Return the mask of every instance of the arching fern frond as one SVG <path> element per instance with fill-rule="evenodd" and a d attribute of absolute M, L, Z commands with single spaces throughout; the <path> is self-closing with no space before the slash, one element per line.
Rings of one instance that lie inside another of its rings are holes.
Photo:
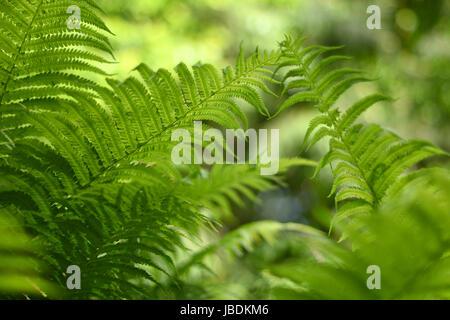
<path fill-rule="evenodd" d="M 198 203 L 188 201 L 189 195 L 180 193 L 178 189 L 186 191 L 183 173 L 170 160 L 172 146 L 171 133 L 178 128 L 192 131 L 195 120 L 211 121 L 227 128 L 239 128 L 248 122 L 236 102 L 240 99 L 251 104 L 264 115 L 268 113 L 256 88 L 265 88 L 264 82 L 278 56 L 278 52 L 261 54 L 257 52 L 246 60 L 240 53 L 236 69 L 228 67 L 222 76 L 210 65 L 197 65 L 191 70 L 181 63 L 176 70 L 178 78 L 164 68 L 155 72 L 145 65 L 136 67 L 137 74 L 121 82 L 107 78 L 108 87 L 95 86 L 95 95 L 88 95 L 78 91 L 64 89 L 58 98 L 45 98 L 21 101 L 8 118 L 8 124 L 19 131 L 22 123 L 11 120 L 19 117 L 25 121 L 29 130 L 23 130 L 20 139 L 14 139 L 15 146 L 1 164 L 0 193 L 2 203 L 16 205 L 28 228 L 41 237 L 49 257 L 46 262 L 58 276 L 56 280 L 61 286 L 65 285 L 62 270 L 74 264 L 81 268 L 85 278 L 83 292 L 70 292 L 75 297 L 123 298 L 146 296 L 152 286 L 158 285 L 158 280 L 153 275 L 157 271 L 168 272 L 173 265 L 170 253 L 183 245 L 181 238 L 195 236 L 198 227 L 205 223 L 205 217 L 199 212 L 199 203 L 207 204 L 206 198 Z M 136 286 L 136 281 L 148 280 L 151 286 Z"/>
<path fill-rule="evenodd" d="M 311 122 L 306 132 L 302 148 L 307 150 L 325 137 L 329 137 L 329 151 L 320 161 L 316 169 L 314 176 L 326 165 L 331 165 L 333 176 L 333 185 L 329 196 L 335 194 L 337 212 L 333 224 L 358 214 L 370 212 L 382 202 L 388 191 L 405 171 L 422 160 L 435 155 L 449 155 L 428 142 L 420 140 L 405 140 L 377 125 L 364 126 L 355 122 L 360 115 L 377 102 L 392 100 L 382 94 L 372 94 L 355 103 L 344 112 L 335 104 L 339 97 L 355 83 L 372 80 L 359 70 L 343 68 L 328 71 L 330 63 L 347 59 L 343 56 L 331 56 L 324 59 L 319 58 L 321 54 L 337 49 L 337 47 L 303 46 L 304 38 L 296 39 L 287 37 L 281 45 L 282 54 L 279 69 L 288 68 L 283 79 L 284 93 L 292 90 L 296 91 L 283 102 L 275 116 L 285 109 L 302 102 L 312 103 L 320 112 Z"/>
<path fill-rule="evenodd" d="M 87 96 L 95 96 L 96 83 L 86 78 L 84 73 L 106 74 L 100 64 L 111 62 L 105 56 L 109 55 L 113 57 L 110 43 L 106 34 L 111 33 L 99 16 L 102 11 L 93 0 L 77 1 L 76 5 L 68 0 L 4 0 L 0 5 L 0 128 L 12 141 L 19 140 L 35 132 L 20 112 L 24 107 L 30 110 L 35 110 L 47 105 L 54 105 L 58 108 L 58 100 L 67 93 L 72 93 Z M 9 154 L 8 148 L 0 147 L 0 154 L 3 159 Z M 73 24 L 75 17 L 77 21 Z"/>

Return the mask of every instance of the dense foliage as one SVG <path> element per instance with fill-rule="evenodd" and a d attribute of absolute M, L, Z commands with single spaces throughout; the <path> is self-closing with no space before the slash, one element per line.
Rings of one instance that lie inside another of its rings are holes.
<path fill-rule="evenodd" d="M 65 0 L 5 0 L 0 4 L 0 130 L 4 139 L 0 146 L 0 296 L 8 298 L 100 298 L 104 299 L 163 298 L 221 298 L 224 289 L 211 279 L 210 259 L 229 260 L 236 256 L 251 254 L 258 259 L 259 244 L 269 242 L 276 251 L 276 239 L 288 238 L 297 256 L 283 263 L 265 262 L 264 268 L 252 271 L 263 298 L 450 298 L 449 268 L 450 226 L 448 207 L 450 177 L 447 170 L 438 168 L 412 168 L 424 158 L 449 155 L 431 143 L 420 140 L 405 140 L 378 125 L 356 123 L 357 118 L 375 103 L 389 98 L 380 94 L 369 95 L 343 111 L 336 102 L 354 83 L 372 80 L 360 70 L 332 66 L 347 60 L 345 56 L 329 54 L 338 47 L 305 46 L 303 38 L 286 37 L 275 51 L 257 50 L 247 58 L 242 48 L 235 64 L 220 71 L 212 65 L 199 63 L 191 67 L 181 62 L 171 71 L 141 64 L 123 81 L 104 73 L 102 65 L 113 62 L 114 56 L 108 37 L 109 30 L 100 18 L 101 10 L 93 0 L 77 1 L 83 14 L 80 28 L 68 29 L 66 9 L 72 4 Z M 242 102 L 249 104 L 262 116 L 271 119 L 286 109 L 305 102 L 320 112 L 309 125 L 303 147 L 309 147 L 329 136 L 329 150 L 318 163 L 303 158 L 281 159 L 279 176 L 261 176 L 257 165 L 173 165 L 170 156 L 174 144 L 170 136 L 175 129 L 193 130 L 193 121 L 202 120 L 205 128 L 248 128 L 248 119 L 241 106 Z M 313 227 L 295 223 L 260 221 L 241 226 L 206 245 L 198 245 L 206 235 L 216 232 L 222 219 L 231 219 L 234 207 L 256 200 L 258 193 L 283 184 L 282 175 L 292 166 L 316 166 L 316 174 L 327 165 L 332 168 L 333 182 L 330 195 L 334 195 L 336 210 L 328 235 Z M 366 267 L 379 264 L 384 285 L 380 291 L 369 291 L 366 286 Z M 82 290 L 67 290 L 66 271 L 69 265 L 78 265 L 82 273 Z M 263 101 L 266 94 L 281 102 L 275 113 Z M 103 81 L 93 80 L 92 73 Z"/>

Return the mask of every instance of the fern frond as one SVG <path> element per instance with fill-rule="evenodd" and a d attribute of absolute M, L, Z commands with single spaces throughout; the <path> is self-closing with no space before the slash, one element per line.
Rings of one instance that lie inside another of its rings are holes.
<path fill-rule="evenodd" d="M 215 164 L 209 172 L 202 172 L 196 177 L 192 179 L 189 184 L 177 190 L 181 194 L 178 196 L 189 195 L 189 197 L 186 201 L 192 202 L 209 209 L 216 215 L 215 219 L 228 219 L 232 218 L 232 204 L 243 206 L 244 204 L 243 197 L 253 202 L 257 202 L 257 196 L 260 192 L 268 190 L 283 184 L 282 180 L 279 176 L 261 175 L 259 165 L 250 165 L 246 164 L 232 165 L 221 165 Z M 290 168 L 294 166 L 316 166 L 315 162 L 310 160 L 299 158 L 291 159 L 280 159 L 278 175 L 285 173 Z"/>
<path fill-rule="evenodd" d="M 7 0 L 2 3 L 1 10 L 2 23 L 0 25 L 2 29 L 2 50 L 4 57 L 0 65 L 1 69 L 5 71 L 0 78 L 0 105 L 10 103 L 15 100 L 11 95 L 11 89 L 19 87 L 23 90 L 29 90 L 37 86 L 48 86 L 48 82 L 44 81 L 37 82 L 38 75 L 57 71 L 74 69 L 102 73 L 101 69 L 95 67 L 90 63 L 105 62 L 105 59 L 87 48 L 98 49 L 112 55 L 111 47 L 107 38 L 99 30 L 110 32 L 98 16 L 100 12 L 98 6 L 92 1 L 79 1 L 77 5 L 81 11 L 81 24 L 80 29 L 69 29 L 66 22 L 70 15 L 66 13 L 67 8 L 73 4 L 68 1 L 55 0 L 49 1 L 35 0 L 31 1 Z M 20 79 L 24 79 L 34 76 L 35 80 L 32 87 L 23 83 Z M 71 81 L 70 86 L 82 88 L 81 84 L 77 81 Z M 43 95 L 31 95 L 30 99 L 40 97 Z"/>
<path fill-rule="evenodd" d="M 448 212 L 449 200 L 449 173 L 440 176 L 430 175 L 431 180 L 417 188 L 410 188 L 394 199 L 385 202 L 376 214 L 357 218 L 352 225 L 347 226 L 347 234 L 354 247 L 353 251 L 342 244 L 337 244 L 327 238 L 305 238 L 310 247 L 323 252 L 324 261 L 308 262 L 297 261 L 280 264 L 271 268 L 271 272 L 277 276 L 289 279 L 298 285 L 298 289 L 290 292 L 296 299 L 448 299 L 450 286 L 448 275 L 449 259 L 448 254 L 450 246 L 449 238 L 450 218 Z M 372 265 L 379 266 L 380 288 L 372 291 L 367 285 L 371 273 L 365 271 Z M 416 202 L 419 197 L 424 197 L 428 201 Z"/>
<path fill-rule="evenodd" d="M 325 49 L 319 46 L 302 47 L 303 40 L 295 40 L 288 37 L 281 45 L 282 57 L 278 70 L 289 68 L 284 77 L 284 92 L 294 89 L 298 91 L 286 99 L 274 116 L 277 115 L 285 109 L 302 102 L 312 103 L 320 111 L 319 115 L 312 119 L 305 136 L 301 149 L 308 149 L 324 138 L 329 137 L 329 151 L 320 161 L 315 171 L 314 176 L 326 165 L 331 165 L 334 180 L 330 195 L 335 194 L 337 217 L 334 222 L 353 216 L 355 212 L 364 213 L 372 212 L 382 202 L 390 188 L 406 170 L 422 160 L 435 155 L 447 155 L 443 151 L 426 142 L 413 140 L 405 141 L 376 125 L 365 126 L 354 123 L 362 113 L 378 102 L 392 100 L 382 94 L 372 94 L 355 103 L 343 113 L 334 104 L 340 96 L 356 83 L 371 80 L 358 69 L 340 68 L 325 73 L 325 67 L 334 62 L 346 59 L 342 56 L 333 56 L 323 59 L 318 58 L 322 53 L 337 49 L 333 47 Z M 357 200 L 353 206 L 345 203 L 353 200 Z"/>
<path fill-rule="evenodd" d="M 80 29 L 69 29 L 70 15 L 67 10 L 75 4 L 65 0 L 4 0 L 0 5 L 0 119 L 0 130 L 8 130 L 8 136 L 13 142 L 37 133 L 29 122 L 31 117 L 24 117 L 23 107 L 34 111 L 45 108 L 63 109 L 58 103 L 66 98 L 68 93 L 85 97 L 95 97 L 98 84 L 82 76 L 84 72 L 106 75 L 100 64 L 110 63 L 106 55 L 113 57 L 111 46 L 105 33 L 111 33 L 99 16 L 103 12 L 94 1 L 88 0 L 78 1 L 76 5 L 80 10 Z M 7 159 L 10 151 L 0 147 L 1 158 Z M 42 122 L 42 127 L 49 126 Z"/>
<path fill-rule="evenodd" d="M 266 115 L 266 109 L 256 88 L 264 88 L 263 81 L 278 57 L 277 53 L 263 55 L 256 53 L 246 60 L 240 54 L 239 70 L 228 69 L 222 79 L 212 65 L 196 65 L 192 71 L 182 64 L 177 68 L 178 79 L 167 70 L 153 71 L 143 64 L 135 68 L 139 76 L 132 76 L 121 82 L 107 78 L 108 87 L 92 86 L 93 95 L 67 87 L 53 90 L 49 96 L 16 101 L 7 108 L 7 125 L 19 132 L 14 139 L 16 147 L 9 151 L 1 165 L 0 194 L 23 195 L 23 199 L 15 204 L 28 213 L 24 216 L 25 226 L 42 237 L 48 256 L 46 263 L 60 275 L 67 266 L 74 264 L 89 272 L 85 277 L 83 293 L 73 292 L 75 298 L 89 296 L 122 298 L 132 295 L 142 297 L 148 293 L 149 287 L 139 289 L 132 281 L 145 279 L 154 286 L 160 285 L 154 274 L 168 272 L 173 266 L 171 255 L 177 247 L 183 247 L 182 238 L 195 236 L 199 227 L 208 220 L 199 212 L 199 204 L 189 200 L 196 193 L 184 194 L 179 190 L 189 191 L 181 170 L 170 161 L 171 148 L 175 144 L 170 140 L 172 131 L 179 128 L 193 130 L 193 120 L 211 120 L 227 128 L 239 128 L 248 123 L 236 100 L 245 100 Z M 235 186 L 236 190 L 250 193 L 249 188 L 268 188 L 270 183 L 255 179 Z M 25 81 L 44 81 L 61 75 L 47 72 Z M 223 194 L 237 201 L 234 186 Z M 67 82 L 83 80 L 68 74 L 63 77 Z M 56 281 L 64 286 L 64 277 L 58 276 Z M 214 199 L 207 200 L 205 195 L 202 205 Z M 3 201 L 8 204 L 15 196 Z M 20 117 L 23 121 L 11 121 Z"/>

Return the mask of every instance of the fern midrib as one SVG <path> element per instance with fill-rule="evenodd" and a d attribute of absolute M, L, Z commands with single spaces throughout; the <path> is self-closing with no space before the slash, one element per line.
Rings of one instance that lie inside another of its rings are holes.
<path fill-rule="evenodd" d="M 333 131 L 338 134 L 338 138 L 339 138 L 346 148 L 346 150 L 354 162 L 354 164 L 359 171 L 364 181 L 369 189 L 374 200 L 374 207 L 377 207 L 379 204 L 379 200 L 375 192 L 369 182 L 364 171 L 360 165 L 357 157 L 352 152 L 350 147 L 340 131 L 337 128 L 337 124 L 329 110 L 328 109 L 327 114 L 332 123 Z M 302 59 L 298 59 L 299 66 L 303 69 L 308 82 L 309 82 L 310 88 L 317 96 L 320 104 L 323 104 L 324 102 L 321 94 L 317 92 L 316 83 L 312 80 L 308 69 L 304 65 Z"/>
<path fill-rule="evenodd" d="M 337 128 L 337 124 L 333 118 L 330 114 L 330 112 L 327 113 L 329 117 L 332 122 L 334 131 L 337 132 L 338 135 L 340 139 L 346 148 L 346 150 L 353 160 L 356 167 L 359 171 L 365 183 L 369 189 L 373 197 L 374 202 L 373 206 L 377 208 L 380 203 L 380 201 L 375 191 L 371 185 L 368 180 L 365 172 L 362 167 L 361 167 L 359 162 L 359 158 L 355 156 L 343 135 L 342 134 Z"/>
<path fill-rule="evenodd" d="M 135 148 L 121 157 L 111 163 L 103 169 L 97 174 L 88 182 L 79 188 L 82 190 L 87 188 L 104 174 L 111 169 L 117 164 L 125 159 L 130 156 L 136 153 L 153 140 L 161 136 L 165 133 L 171 129 L 176 126 L 176 124 L 186 117 L 190 113 L 195 111 L 201 108 L 204 104 L 210 100 L 219 93 L 236 82 L 246 77 L 257 69 L 263 67 L 267 65 L 267 63 L 259 63 L 261 64 L 254 65 L 251 70 L 248 70 L 228 83 L 224 83 L 224 85 L 220 88 L 214 92 L 208 97 L 204 99 L 196 106 L 191 108 L 178 118 L 171 123 L 160 132 L 150 137 L 145 141 L 141 143 Z M 76 193 L 72 195 L 76 195 Z"/>
<path fill-rule="evenodd" d="M 13 61 L 11 69 L 8 73 L 8 77 L 3 87 L 3 89 L 2 93 L 0 97 L 0 106 L 1 106 L 5 95 L 6 95 L 8 86 L 10 81 L 12 80 L 12 75 L 17 65 L 17 61 L 20 55 L 21 54 L 26 41 L 29 36 L 32 29 L 33 24 L 37 16 L 41 6 L 44 0 L 40 0 L 40 1 L 33 16 L 31 21 L 28 26 L 27 30 L 22 41 L 18 51 Z"/>

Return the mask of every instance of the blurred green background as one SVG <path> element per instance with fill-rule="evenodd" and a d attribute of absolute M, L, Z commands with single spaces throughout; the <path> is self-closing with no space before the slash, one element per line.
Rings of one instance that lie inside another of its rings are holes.
<path fill-rule="evenodd" d="M 154 69 L 165 68 L 172 70 L 181 60 L 190 66 L 200 61 L 211 63 L 220 68 L 235 62 L 241 41 L 249 54 L 257 47 L 273 50 L 286 34 L 295 35 L 302 33 L 308 38 L 307 44 L 344 45 L 340 53 L 354 57 L 347 63 L 350 67 L 364 69 L 378 81 L 358 84 L 337 101 L 344 109 L 357 100 L 374 92 L 380 92 L 394 97 L 396 102 L 379 104 L 364 114 L 361 120 L 380 124 L 407 138 L 419 138 L 431 141 L 446 151 L 450 151 L 450 29 L 450 1 L 437 0 L 264 0 L 104 0 L 105 21 L 115 35 L 111 40 L 119 63 L 108 66 L 108 71 L 123 78 L 142 61 Z M 323 171 L 317 180 L 311 181 L 312 169 L 302 167 L 290 171 L 286 176 L 287 186 L 260 195 L 260 202 L 235 209 L 237 219 L 225 222 L 225 231 L 251 221 L 265 219 L 306 223 L 326 230 L 333 210 L 333 201 L 327 197 L 331 184 L 329 172 Z M 254 269 L 268 262 L 280 261 L 301 254 L 300 243 L 291 237 L 287 237 L 269 250 L 261 249 L 230 268 L 220 260 L 212 264 L 216 276 L 208 287 L 211 292 L 217 283 L 215 298 L 246 298 L 253 287 L 263 291 L 264 286 L 257 282 L 274 281 L 270 277 L 254 278 Z M 268 121 L 249 108 L 250 128 L 280 128 L 280 154 L 284 157 L 297 157 L 309 121 L 317 113 L 310 106 L 297 106 L 282 113 L 278 118 Z M 366 26 L 367 6 L 377 4 L 381 10 L 382 30 L 369 30 Z M 310 150 L 304 157 L 318 160 L 327 149 L 325 141 Z M 195 287 L 189 287 L 179 297 L 198 296 Z M 267 96 L 266 103 L 272 112 L 277 108 L 277 101 Z M 447 165 L 439 157 L 421 165 Z M 264 292 L 252 292 L 251 298 L 266 297 Z"/>

